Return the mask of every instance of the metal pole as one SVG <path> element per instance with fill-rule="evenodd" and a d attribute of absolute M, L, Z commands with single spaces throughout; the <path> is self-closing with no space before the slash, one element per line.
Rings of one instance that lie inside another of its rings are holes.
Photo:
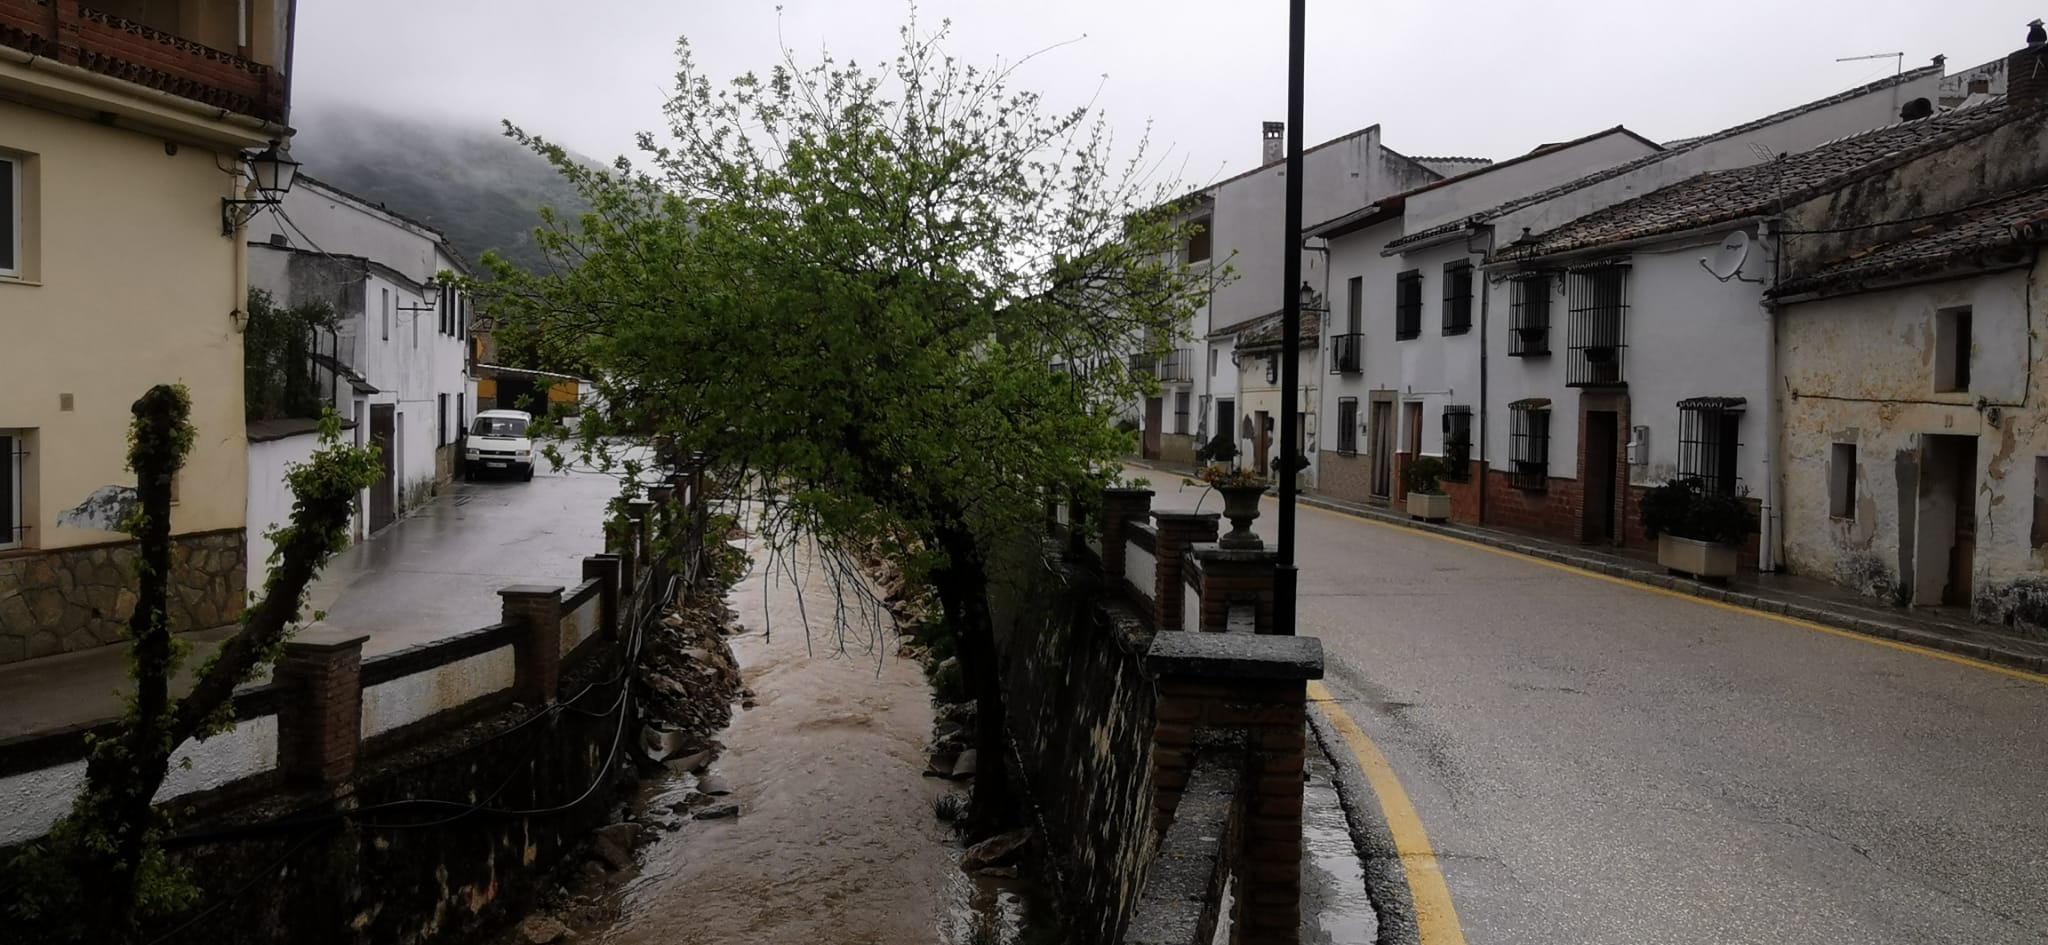
<path fill-rule="evenodd" d="M 1291 0 L 1289 50 L 1287 136 L 1283 260 L 1283 305 L 1284 335 L 1282 361 L 1281 448 L 1279 482 L 1278 560 L 1275 577 L 1274 633 L 1286 635 L 1295 634 L 1297 573 L 1295 562 L 1296 477 L 1300 461 L 1299 432 L 1301 422 L 1298 409 L 1301 318 L 1302 250 L 1304 46 L 1305 0 Z"/>

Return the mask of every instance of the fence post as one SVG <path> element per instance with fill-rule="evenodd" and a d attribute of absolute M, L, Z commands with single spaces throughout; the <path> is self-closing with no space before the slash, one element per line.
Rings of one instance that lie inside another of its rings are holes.
<path fill-rule="evenodd" d="M 503 621 L 523 626 L 523 631 L 515 639 L 515 675 L 514 690 L 518 700 L 544 703 L 552 702 L 558 693 L 561 664 L 561 644 L 562 586 L 516 585 L 500 589 Z"/>
<path fill-rule="evenodd" d="M 1200 584 L 1198 591 L 1201 611 L 1198 627 L 1203 632 L 1223 632 L 1230 629 L 1230 612 L 1235 607 L 1249 607 L 1254 614 L 1254 633 L 1267 634 L 1273 633 L 1274 586 L 1277 551 L 1266 549 L 1223 549 L 1212 542 L 1193 545 L 1191 553 L 1198 563 Z"/>
<path fill-rule="evenodd" d="M 330 787 L 345 781 L 354 773 L 359 749 L 362 719 L 361 652 L 367 634 L 317 627 L 301 633 L 285 645 L 272 676 L 286 691 L 278 713 L 278 767 L 287 783 L 302 786 Z"/>
<path fill-rule="evenodd" d="M 1118 579 L 1125 577 L 1125 521 L 1130 518 L 1143 518 L 1149 515 L 1153 491 L 1141 488 L 1110 487 L 1103 490 L 1102 505 L 1102 571 L 1112 587 L 1122 587 Z"/>
<path fill-rule="evenodd" d="M 1170 512 L 1152 512 L 1156 535 L 1157 580 L 1154 595 L 1157 622 L 1156 631 L 1176 631 L 1185 629 L 1186 570 L 1184 566 L 1192 546 L 1197 543 L 1213 543 L 1218 539 L 1220 515 L 1216 513 Z"/>
<path fill-rule="evenodd" d="M 582 576 L 584 580 L 596 579 L 601 581 L 600 600 L 601 624 L 600 633 L 614 639 L 623 638 L 619 608 L 619 571 L 621 562 L 617 555 L 609 554 L 585 556 L 582 563 Z"/>
<path fill-rule="evenodd" d="M 1154 636 L 1146 657 L 1147 668 L 1157 682 L 1153 748 L 1154 836 L 1162 836 L 1178 808 L 1200 730 L 1242 730 L 1246 752 L 1238 849 L 1225 852 L 1237 864 L 1234 926 L 1237 941 L 1293 945 L 1299 941 L 1302 838 L 1303 770 L 1306 741 L 1306 682 L 1324 675 L 1321 641 L 1313 637 L 1161 633 Z"/>

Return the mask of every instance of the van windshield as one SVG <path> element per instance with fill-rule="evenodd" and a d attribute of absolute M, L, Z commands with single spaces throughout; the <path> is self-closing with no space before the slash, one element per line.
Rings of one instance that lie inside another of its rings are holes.
<path fill-rule="evenodd" d="M 473 436 L 500 437 L 520 437 L 525 436 L 530 421 L 524 419 L 504 417 L 477 417 L 470 431 Z"/>

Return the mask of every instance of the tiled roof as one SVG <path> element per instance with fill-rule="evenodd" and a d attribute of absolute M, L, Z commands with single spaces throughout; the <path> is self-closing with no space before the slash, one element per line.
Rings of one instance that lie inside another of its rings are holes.
<path fill-rule="evenodd" d="M 2026 244 L 2048 242 L 2048 184 L 2002 196 L 1947 216 L 1933 218 L 1903 238 L 1861 249 L 1849 257 L 1780 283 L 1770 294 L 1776 298 L 1851 287 L 1862 283 L 1903 279 L 1937 274 L 1999 251 Z"/>
<path fill-rule="evenodd" d="M 1389 241 L 1382 254 L 1390 255 L 1405 247 L 1409 247 L 1444 235 L 1468 229 L 1485 218 L 1482 214 L 1457 219 L 1412 233 L 1406 234 L 1397 239 Z"/>
<path fill-rule="evenodd" d="M 1284 313 L 1276 312 L 1252 320 L 1235 329 L 1236 347 L 1242 349 L 1251 349 L 1281 345 L 1284 337 Z M 1300 350 L 1309 350 L 1318 347 L 1320 328 L 1320 312 L 1306 311 L 1301 312 L 1300 327 Z"/>
<path fill-rule="evenodd" d="M 1534 244 L 1506 249 L 1500 254 L 1503 259 L 1531 259 L 1763 215 L 1840 187 L 1849 182 L 1989 131 L 2024 113 L 1998 102 L 1974 108 L 1956 110 L 1851 136 L 1763 163 L 1697 176 L 1579 218 L 1537 237 Z"/>
<path fill-rule="evenodd" d="M 1942 74 L 1943 67 L 1938 63 L 1880 80 L 1741 124 L 1712 134 L 1670 142 L 1664 151 L 1651 153 L 1586 176 L 1507 202 L 1476 215 L 1474 219 L 1493 219 L 1522 208 L 1547 201 L 1600 182 L 1616 178 L 1678 154 L 1684 153 L 1707 144 L 1733 137 L 1795 117 L 1892 87 Z M 1405 245 L 1411 237 L 1389 243 L 1389 249 Z"/>

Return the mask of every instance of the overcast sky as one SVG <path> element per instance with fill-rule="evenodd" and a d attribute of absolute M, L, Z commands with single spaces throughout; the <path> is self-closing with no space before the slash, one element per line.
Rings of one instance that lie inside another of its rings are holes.
<path fill-rule="evenodd" d="M 1892 57 L 1837 63 L 1837 57 L 1902 52 L 1908 70 L 1946 53 L 1951 72 L 2000 57 L 2023 44 L 2026 21 L 2048 12 L 2048 0 L 1470 0 L 1452 3 L 1309 0 L 1306 131 L 1309 144 L 1379 122 L 1388 146 L 1411 155 L 1467 155 L 1499 159 L 1620 123 L 1658 141 L 1705 133 L 1890 74 L 1898 65 Z M 302 107 L 336 101 L 487 124 L 505 117 L 599 159 L 631 150 L 633 132 L 659 127 L 661 104 L 673 83 L 675 39 L 688 36 L 707 72 L 720 77 L 771 67 L 785 41 L 805 63 L 822 47 L 865 64 L 892 54 L 909 6 L 902 0 L 785 0 L 703 0 L 299 0 L 295 94 Z M 1059 45 L 1021 70 L 1016 84 L 1043 92 L 1054 105 L 1082 104 L 1101 86 L 1099 103 L 1121 136 L 1135 136 L 1151 121 L 1155 148 L 1171 148 L 1167 171 L 1195 185 L 1255 166 L 1260 122 L 1285 118 L 1286 9 L 1280 0 L 924 0 L 920 20 L 953 20 L 952 51 L 970 62 L 993 63 Z"/>

